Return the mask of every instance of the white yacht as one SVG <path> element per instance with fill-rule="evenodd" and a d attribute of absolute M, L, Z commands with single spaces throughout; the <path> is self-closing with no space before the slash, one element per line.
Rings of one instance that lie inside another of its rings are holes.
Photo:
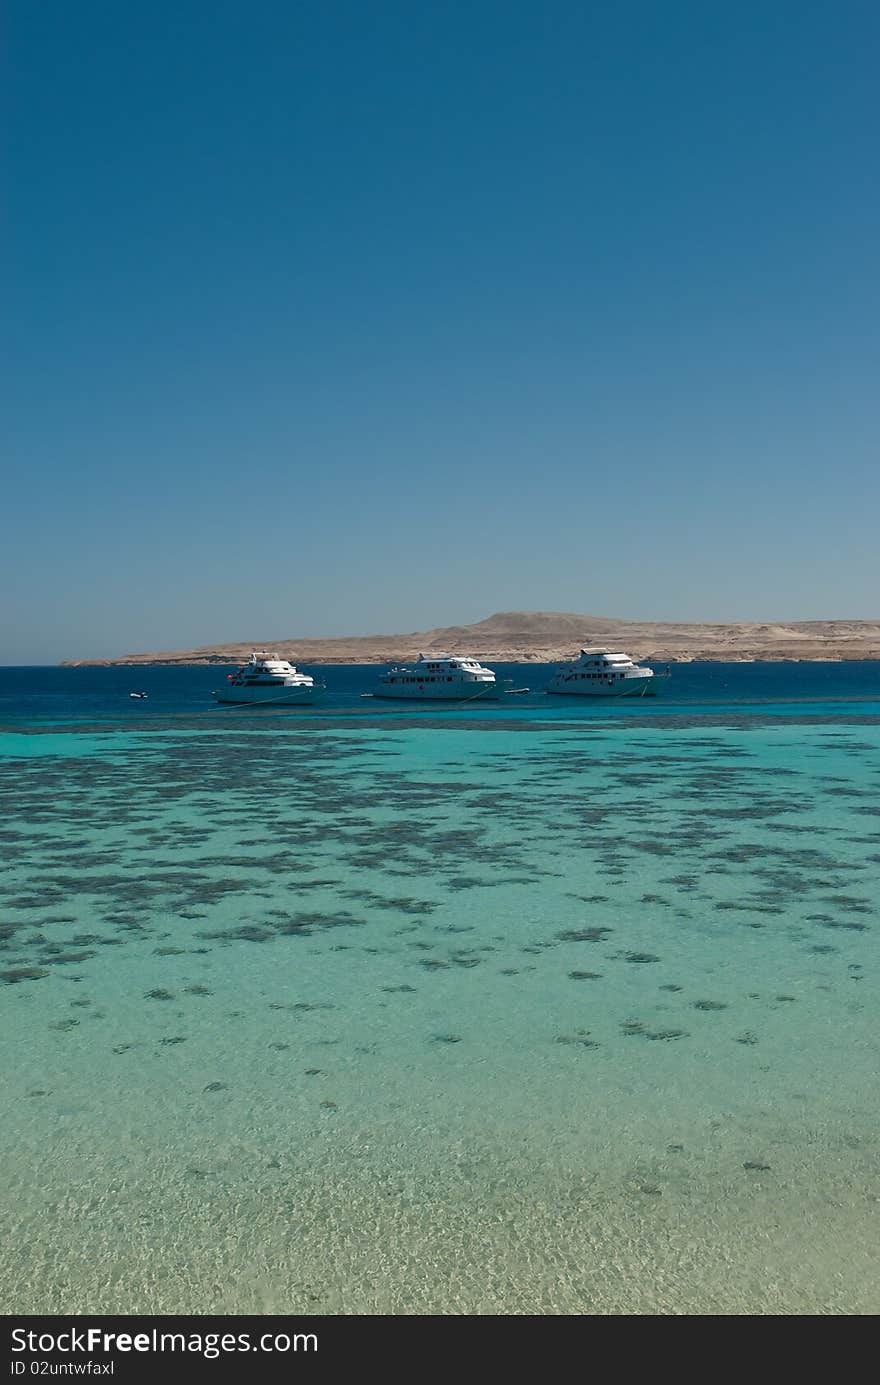
<path fill-rule="evenodd" d="M 420 700 L 456 700 L 463 701 L 493 699 L 501 695 L 495 673 L 472 659 L 440 653 L 427 655 L 422 653 L 413 667 L 395 667 L 380 676 L 378 689 L 371 694 L 375 697 Z"/>
<path fill-rule="evenodd" d="M 546 687 L 547 692 L 567 695 L 600 697 L 653 695 L 656 691 L 658 678 L 653 669 L 636 665 L 628 655 L 601 649 L 582 649 L 579 658 L 574 662 L 560 666 Z"/>
<path fill-rule="evenodd" d="M 216 701 L 227 704 L 286 706 L 296 704 L 310 704 L 320 699 L 325 691 L 324 685 L 316 682 L 312 677 L 299 672 L 286 660 L 279 658 L 278 654 L 255 650 L 247 662 L 234 673 L 227 675 L 227 687 L 213 692 Z"/>

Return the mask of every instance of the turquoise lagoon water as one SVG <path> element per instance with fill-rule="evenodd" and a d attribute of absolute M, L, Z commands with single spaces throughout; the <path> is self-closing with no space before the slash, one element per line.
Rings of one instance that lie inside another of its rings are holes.
<path fill-rule="evenodd" d="M 322 713 L 240 717 L 201 708 L 205 670 L 163 670 L 149 709 L 124 705 L 119 670 L 92 671 L 85 705 L 71 669 L 48 700 L 38 671 L 8 677 L 0 753 L 2 862 L 0 1298 L 7 1312 L 614 1313 L 869 1313 L 878 1309 L 878 896 L 880 877 L 880 667 L 789 666 L 677 671 L 665 699 L 608 707 L 535 697 L 495 708 L 393 711 L 360 701 L 366 669 L 339 676 L 346 689 Z"/>

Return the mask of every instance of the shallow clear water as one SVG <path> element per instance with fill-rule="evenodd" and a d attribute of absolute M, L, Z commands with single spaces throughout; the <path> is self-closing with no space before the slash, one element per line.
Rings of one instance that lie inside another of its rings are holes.
<path fill-rule="evenodd" d="M 203 706 L 203 670 L 0 670 L 3 1117 L 0 1121 L 0 1293 L 7 1311 L 667 1313 L 866 1313 L 878 1310 L 877 896 L 880 879 L 880 666 L 697 666 L 675 672 L 667 697 L 609 707 L 534 696 L 492 708 L 380 710 L 360 698 L 372 671 L 341 671 L 332 703 L 320 713 L 241 717 Z M 156 675 L 148 707 L 125 700 Z"/>

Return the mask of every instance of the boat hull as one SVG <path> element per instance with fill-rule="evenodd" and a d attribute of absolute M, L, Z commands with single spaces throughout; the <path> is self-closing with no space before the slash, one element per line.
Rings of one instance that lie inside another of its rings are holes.
<path fill-rule="evenodd" d="M 224 705 L 241 706 L 269 706 L 276 708 L 298 705 L 311 705 L 322 700 L 325 692 L 323 686 L 299 686 L 275 688 L 270 686 L 258 687 L 232 687 L 214 691 L 213 696 L 217 702 Z"/>
<path fill-rule="evenodd" d="M 547 693 L 576 697 L 603 698 L 612 698 L 654 696 L 657 692 L 657 675 L 652 674 L 644 677 L 623 677 L 612 681 L 600 680 L 581 682 L 572 678 L 568 683 L 560 679 L 553 679 L 546 687 Z"/>
<path fill-rule="evenodd" d="M 416 684 L 382 685 L 371 694 L 375 698 L 393 700 L 403 700 L 423 702 L 442 701 L 468 702 L 473 701 L 497 700 L 501 694 L 502 690 L 497 683 L 475 684 L 462 684 L 444 689 L 442 685 L 427 685 L 423 688 Z"/>

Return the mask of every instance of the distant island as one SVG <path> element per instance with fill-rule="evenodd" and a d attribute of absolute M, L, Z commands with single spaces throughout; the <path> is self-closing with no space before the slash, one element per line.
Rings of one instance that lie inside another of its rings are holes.
<path fill-rule="evenodd" d="M 584 646 L 601 646 L 621 650 L 638 659 L 659 662 L 821 660 L 880 660 L 880 621 L 850 620 L 779 622 L 690 623 L 626 621 L 580 614 L 545 612 L 504 612 L 470 625 L 453 626 L 408 634 L 317 638 L 261 638 L 182 651 L 127 654 L 113 659 L 64 660 L 64 666 L 227 665 L 239 663 L 255 649 L 268 649 L 301 664 L 382 664 L 412 660 L 420 652 L 443 651 L 503 662 L 554 662 L 572 657 Z"/>

